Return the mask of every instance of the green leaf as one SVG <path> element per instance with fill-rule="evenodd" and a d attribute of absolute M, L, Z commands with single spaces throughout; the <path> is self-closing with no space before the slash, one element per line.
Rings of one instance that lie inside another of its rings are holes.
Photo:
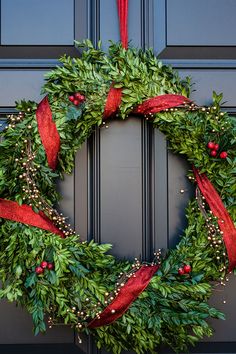
<path fill-rule="evenodd" d="M 25 283 L 25 287 L 28 288 L 34 286 L 37 281 L 37 274 L 35 272 L 31 272 L 33 273 L 30 273 L 26 279 Z"/>
<path fill-rule="evenodd" d="M 83 110 L 83 106 L 82 104 L 79 106 L 69 106 L 67 111 L 66 118 L 67 121 L 73 120 L 77 120 L 82 116 Z"/>

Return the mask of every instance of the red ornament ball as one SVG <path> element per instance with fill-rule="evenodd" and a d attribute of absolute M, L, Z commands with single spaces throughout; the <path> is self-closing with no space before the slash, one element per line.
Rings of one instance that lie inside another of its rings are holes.
<path fill-rule="evenodd" d="M 185 273 L 184 268 L 180 267 L 178 270 L 178 274 L 180 275 L 184 275 Z"/>
<path fill-rule="evenodd" d="M 69 101 L 74 102 L 75 98 L 73 95 L 70 95 L 69 97 Z"/>
<path fill-rule="evenodd" d="M 215 143 L 210 141 L 209 143 L 208 141 L 207 147 L 210 149 L 215 149 Z"/>
<path fill-rule="evenodd" d="M 50 270 L 54 269 L 54 264 L 49 262 L 48 261 L 47 268 Z"/>
<path fill-rule="evenodd" d="M 46 261 L 42 261 L 40 265 L 43 269 L 46 269 L 48 265 L 48 262 Z"/>
<path fill-rule="evenodd" d="M 216 150 L 212 150 L 210 153 L 211 156 L 214 157 L 217 155 L 217 151 Z"/>
<path fill-rule="evenodd" d="M 43 274 L 44 273 L 44 269 L 40 266 L 37 266 L 35 269 L 35 273 L 38 275 Z"/>
<path fill-rule="evenodd" d="M 214 150 L 216 150 L 216 152 L 219 148 L 219 144 L 215 144 Z"/>
<path fill-rule="evenodd" d="M 186 265 L 185 264 L 183 268 L 185 273 L 190 273 L 192 270 L 191 266 L 187 264 Z"/>
<path fill-rule="evenodd" d="M 224 151 L 220 153 L 220 157 L 221 159 L 225 159 L 228 155 L 227 152 Z"/>

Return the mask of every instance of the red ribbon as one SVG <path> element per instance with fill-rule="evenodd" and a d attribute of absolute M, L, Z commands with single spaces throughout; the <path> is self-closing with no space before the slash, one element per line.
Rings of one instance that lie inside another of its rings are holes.
<path fill-rule="evenodd" d="M 163 94 L 165 95 L 160 95 L 146 100 L 141 104 L 136 107 L 133 112 L 133 113 L 140 114 L 146 114 L 155 113 L 171 108 L 176 107 L 182 104 L 190 102 L 188 98 L 181 95 L 173 94 Z"/>
<path fill-rule="evenodd" d="M 146 100 L 141 104 L 136 107 L 131 113 L 138 114 L 150 114 L 159 112 L 170 108 L 177 107 L 183 104 L 191 102 L 188 98 L 184 96 L 175 94 L 166 94 L 151 98 Z M 118 109 L 120 105 L 122 96 L 122 89 L 118 89 L 111 87 L 108 94 L 105 107 L 103 116 L 104 120 L 108 118 L 114 114 Z"/>
<path fill-rule="evenodd" d="M 29 225 L 49 231 L 55 234 L 60 235 L 64 239 L 64 235 L 52 222 L 43 212 L 39 212 L 39 214 L 35 213 L 31 207 L 27 205 L 20 205 L 16 202 L 8 200 L 2 199 L 0 197 L 0 218 L 3 218 Z"/>
<path fill-rule="evenodd" d="M 120 34 L 121 42 L 124 48 L 127 49 L 128 45 L 128 0 L 117 0 L 118 14 L 119 18 L 119 22 Z M 115 89 L 112 85 L 111 87 L 108 94 L 105 106 L 103 117 L 104 120 L 112 116 L 118 109 L 121 103 L 122 91 L 122 89 L 116 88 Z"/>
<path fill-rule="evenodd" d="M 122 44 L 125 49 L 127 49 L 128 45 L 128 0 L 117 0 L 117 3 L 119 20 L 120 36 Z"/>
<path fill-rule="evenodd" d="M 153 275 L 155 274 L 159 267 L 158 265 L 150 265 L 152 266 L 143 265 L 125 284 L 121 289 L 116 297 L 112 303 L 108 305 L 100 315 L 100 319 L 94 318 L 88 325 L 89 328 L 95 328 L 110 324 L 119 318 L 127 311 L 130 306 L 136 299 L 147 287 Z"/>
<path fill-rule="evenodd" d="M 103 118 L 104 120 L 108 118 L 114 114 L 118 109 L 121 103 L 122 91 L 122 90 L 118 88 L 114 88 L 112 85 L 109 90 L 107 98 L 103 115 Z"/>
<path fill-rule="evenodd" d="M 57 163 L 58 154 L 60 149 L 60 137 L 55 123 L 52 118 L 52 114 L 48 100 L 47 95 L 39 104 L 36 111 L 36 115 L 38 127 L 38 129 L 42 143 L 44 147 L 49 167 L 54 170 L 56 169 Z"/>
<path fill-rule="evenodd" d="M 223 237 L 224 241 L 227 251 L 229 262 L 229 271 L 231 271 L 235 268 L 236 264 L 236 229 L 232 220 L 221 199 L 219 195 L 205 174 L 200 174 L 196 168 L 193 168 L 196 180 L 201 192 L 209 206 L 214 216 L 218 217 L 218 224 L 220 229 L 223 233 Z"/>

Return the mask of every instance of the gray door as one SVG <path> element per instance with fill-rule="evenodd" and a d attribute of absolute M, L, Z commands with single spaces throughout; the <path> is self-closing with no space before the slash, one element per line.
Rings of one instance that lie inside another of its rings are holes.
<path fill-rule="evenodd" d="M 98 130 L 83 147 L 76 157 L 77 162 L 74 175 L 67 178 L 59 187 L 64 197 L 61 207 L 65 214 L 69 215 L 77 230 L 84 239 L 94 239 L 99 242 L 113 242 L 113 253 L 119 257 L 133 258 L 140 255 L 143 260 L 150 260 L 155 249 L 173 247 L 178 241 L 178 236 L 185 224 L 184 208 L 192 192 L 184 175 L 189 167 L 186 162 L 168 151 L 164 136 L 153 130 L 146 121 L 131 117 L 124 122 L 115 121 L 109 122 L 109 127 Z M 119 40 L 116 0 L 1 0 L 0 87 L 0 111 L 2 119 L 9 112 L 14 111 L 14 101 L 23 97 L 40 101 L 40 87 L 43 82 L 43 74 L 57 63 L 56 58 L 63 53 L 77 55 L 73 43 L 74 39 L 90 38 L 95 42 L 101 38 L 105 49 L 108 45 L 108 39 Z M 234 85 L 235 81 L 236 35 L 235 25 L 236 4 L 234 0 L 129 0 L 129 36 L 133 45 L 141 47 L 152 46 L 163 61 L 179 69 L 182 76 L 191 75 L 195 84 L 192 98 L 200 104 L 209 104 L 212 90 L 225 93 L 226 108 L 234 112 L 236 105 Z M 66 327 L 58 327 L 48 332 L 46 336 L 33 337 L 31 330 L 31 322 L 25 311 L 3 301 L 0 305 L 0 352 L 19 353 L 20 348 L 26 353 L 33 344 L 34 351 L 63 352 L 70 353 L 83 351 L 91 354 L 97 352 L 90 340 L 83 342 L 82 346 L 75 348 L 74 332 Z M 236 353 L 236 336 L 233 324 L 236 320 L 234 293 L 236 286 L 234 279 L 230 279 L 229 285 L 213 297 L 212 303 L 226 312 L 227 320 L 213 323 L 216 330 L 215 336 L 198 346 L 196 353 Z"/>

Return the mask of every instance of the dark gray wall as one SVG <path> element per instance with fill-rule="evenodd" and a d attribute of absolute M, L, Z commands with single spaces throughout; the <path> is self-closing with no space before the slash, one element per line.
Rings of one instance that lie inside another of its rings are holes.
<path fill-rule="evenodd" d="M 138 256 L 147 260 L 151 259 L 153 251 L 160 247 L 167 248 L 175 245 L 185 224 L 184 208 L 192 192 L 185 175 L 188 168 L 186 162 L 168 151 L 164 136 L 154 129 L 145 121 L 131 117 L 124 122 L 112 121 L 107 129 L 103 128 L 95 132 L 76 157 L 76 166 L 73 176 L 69 176 L 59 187 L 64 196 L 61 207 L 66 214 L 71 216 L 71 220 L 84 239 L 94 238 L 99 242 L 110 242 L 114 244 L 113 253 L 118 256 L 131 258 Z M 211 100 L 211 93 L 213 89 L 219 92 L 224 91 L 226 103 L 225 107 L 234 113 L 236 105 L 235 86 L 236 78 L 235 23 L 236 4 L 234 0 L 178 0 L 130 0 L 129 13 L 129 37 L 133 46 L 146 47 L 152 46 L 163 61 L 179 69 L 181 76 L 191 75 L 195 84 L 192 98 L 200 104 L 208 104 Z M 116 0 L 62 0 L 58 1 L 14 0 L 1 0 L 0 81 L 0 117 L 13 109 L 15 100 L 23 97 L 40 101 L 40 88 L 43 82 L 43 74 L 57 63 L 57 57 L 64 53 L 78 55 L 73 44 L 73 39 L 91 38 L 93 43 L 102 38 L 104 49 L 108 47 L 108 39 L 119 40 Z M 74 334 L 69 328 L 55 328 L 45 336 L 32 337 L 30 319 L 23 310 L 17 309 L 12 304 L 0 303 L 0 344 L 25 343 L 75 343 Z M 216 330 L 215 336 L 198 347 L 194 352 L 236 353 L 236 337 L 233 324 L 236 319 L 234 293 L 236 289 L 236 280 L 232 279 L 227 287 L 214 294 L 212 303 L 223 309 L 227 315 L 227 320 L 212 323 Z M 89 353 L 96 353 L 91 341 L 85 340 L 79 350 Z M 30 350 L 25 347 L 9 347 L 16 352 Z M 46 346 L 43 350 L 52 352 L 52 347 Z M 64 349 L 72 354 L 72 347 Z M 42 13 L 41 7 L 46 8 L 46 14 Z M 58 352 L 58 347 L 54 346 L 54 350 Z M 3 353 L 6 347 L 0 347 Z M 186 190 L 182 195 L 181 189 Z M 225 298 L 228 302 L 223 305 Z"/>

